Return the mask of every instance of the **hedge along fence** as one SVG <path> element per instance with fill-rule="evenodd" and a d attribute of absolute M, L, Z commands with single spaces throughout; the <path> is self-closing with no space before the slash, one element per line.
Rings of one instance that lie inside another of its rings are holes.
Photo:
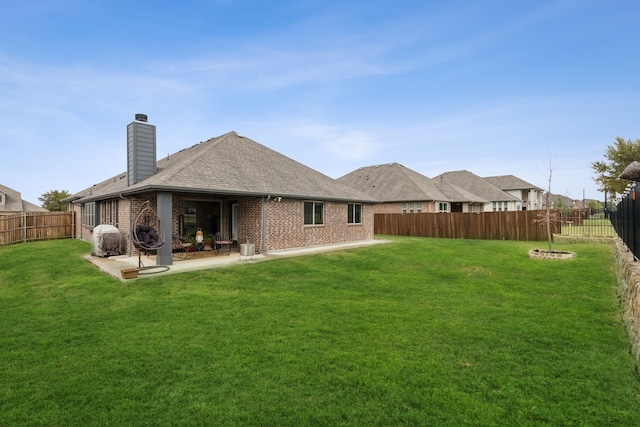
<path fill-rule="evenodd" d="M 20 242 L 68 238 L 74 237 L 75 221 L 75 213 L 66 211 L 64 212 L 28 212 L 6 216 L 0 216 L 0 246 Z"/>
<path fill-rule="evenodd" d="M 374 233 L 379 234 L 444 238 L 499 240 L 537 241 L 548 241 L 546 223 L 541 218 L 545 215 L 545 211 L 539 210 L 533 211 L 509 211 L 474 213 L 424 213 L 402 214 L 375 214 L 374 227 Z M 556 223 L 552 223 L 552 233 L 560 233 L 560 226 Z"/>

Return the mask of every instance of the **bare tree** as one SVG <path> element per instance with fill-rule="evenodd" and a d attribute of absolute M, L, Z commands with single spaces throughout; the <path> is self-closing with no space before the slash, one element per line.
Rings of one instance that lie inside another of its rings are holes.
<path fill-rule="evenodd" d="M 546 227 L 548 240 L 548 252 L 552 252 L 552 246 L 553 242 L 552 235 L 552 225 L 560 223 L 560 214 L 556 211 L 552 210 L 552 203 L 551 188 L 553 168 L 550 160 L 549 162 L 548 187 L 545 196 L 545 209 L 539 213 L 537 219 L 533 222 L 538 223 L 544 223 Z"/>

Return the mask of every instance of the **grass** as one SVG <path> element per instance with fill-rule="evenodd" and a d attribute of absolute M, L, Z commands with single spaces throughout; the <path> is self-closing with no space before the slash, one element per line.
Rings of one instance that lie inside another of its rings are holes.
<path fill-rule="evenodd" d="M 524 242 L 480 241 L 392 237 L 392 244 L 121 283 L 103 274 L 79 257 L 90 250 L 87 243 L 69 240 L 31 243 L 0 247 L 0 425 L 277 425 L 281 426 L 320 425 L 639 425 L 640 383 L 617 303 L 610 246 L 594 244 L 571 244 L 558 248 L 578 253 L 572 261 L 530 260 L 526 253 L 536 245 Z"/>
<path fill-rule="evenodd" d="M 617 235 L 612 224 L 608 218 L 597 218 L 595 219 L 585 219 L 582 221 L 582 225 L 574 225 L 570 223 L 563 223 L 562 226 L 561 234 L 568 235 L 599 236 L 612 237 Z"/>

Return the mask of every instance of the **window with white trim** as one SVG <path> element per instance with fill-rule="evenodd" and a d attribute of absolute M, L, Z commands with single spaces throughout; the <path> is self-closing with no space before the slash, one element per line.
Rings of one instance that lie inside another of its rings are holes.
<path fill-rule="evenodd" d="M 96 214 L 95 216 L 96 210 L 96 206 L 95 202 L 91 202 L 93 203 L 88 203 L 84 204 L 84 225 L 85 227 L 92 228 L 96 226 Z"/>
<path fill-rule="evenodd" d="M 304 201 L 304 225 L 324 225 L 324 202 L 318 201 Z"/>
<path fill-rule="evenodd" d="M 422 206 L 421 202 L 417 202 L 416 205 L 416 209 L 417 213 L 421 213 L 422 211 Z"/>
<path fill-rule="evenodd" d="M 443 213 L 449 212 L 448 211 L 448 203 L 446 202 L 439 202 L 438 212 Z"/>
<path fill-rule="evenodd" d="M 362 222 L 362 205 L 360 204 L 352 203 L 348 203 L 348 224 L 361 224 Z"/>
<path fill-rule="evenodd" d="M 407 205 L 404 201 L 402 204 L 402 214 L 406 214 L 407 212 Z"/>
<path fill-rule="evenodd" d="M 508 202 L 493 202 L 493 211 L 507 211 Z"/>
<path fill-rule="evenodd" d="M 0 206 L 5 204 L 5 200 L 4 193 L 0 192 Z"/>
<path fill-rule="evenodd" d="M 119 200 L 114 200 L 112 201 L 107 201 L 102 203 L 101 205 L 100 222 L 103 224 L 107 224 L 115 226 L 119 225 L 118 224 L 118 210 Z"/>

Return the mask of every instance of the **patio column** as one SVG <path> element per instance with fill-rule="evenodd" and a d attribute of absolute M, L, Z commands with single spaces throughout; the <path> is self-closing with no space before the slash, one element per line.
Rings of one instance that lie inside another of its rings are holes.
<path fill-rule="evenodd" d="M 163 247 L 158 250 L 156 260 L 156 265 L 163 266 L 173 265 L 172 248 L 172 193 L 160 192 L 157 196 L 157 209 L 165 241 Z"/>

